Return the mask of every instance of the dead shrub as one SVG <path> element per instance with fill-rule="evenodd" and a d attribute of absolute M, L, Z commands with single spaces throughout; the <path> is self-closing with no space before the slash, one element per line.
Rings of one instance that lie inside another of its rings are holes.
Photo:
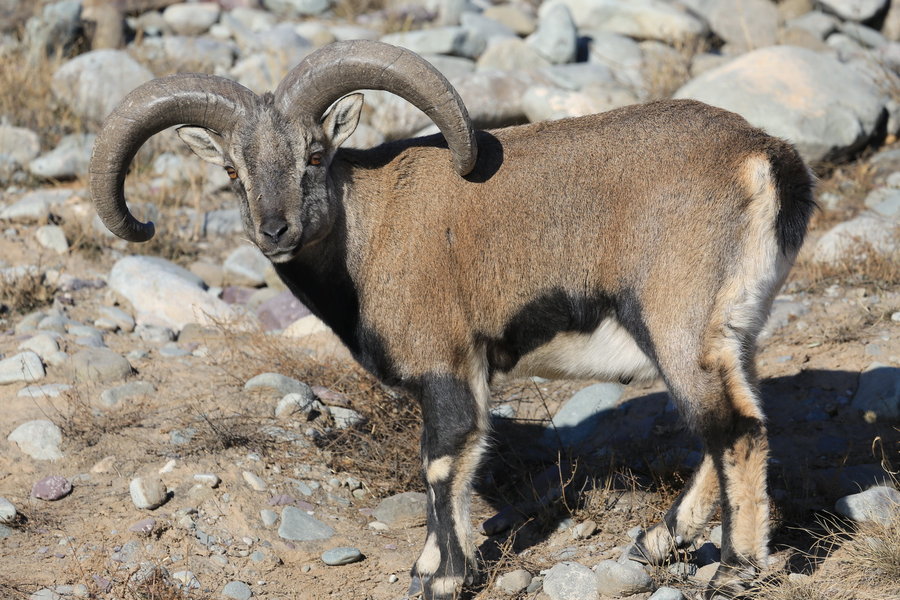
<path fill-rule="evenodd" d="M 39 266 L 32 269 L 26 269 L 21 273 L 10 274 L 4 275 L 0 273 L 0 314 L 7 312 L 17 315 L 21 315 L 51 304 L 57 291 L 56 286 L 48 282 L 47 277 Z"/>

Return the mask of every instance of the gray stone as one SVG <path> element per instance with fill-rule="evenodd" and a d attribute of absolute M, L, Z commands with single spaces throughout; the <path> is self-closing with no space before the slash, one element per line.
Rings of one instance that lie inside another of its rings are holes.
<path fill-rule="evenodd" d="M 34 498 L 50 501 L 58 500 L 68 495 L 72 490 L 72 484 L 64 477 L 57 475 L 53 475 L 42 478 L 33 484 L 31 494 Z"/>
<path fill-rule="evenodd" d="M 291 324 L 301 318 L 312 313 L 288 290 L 280 291 L 276 292 L 274 296 L 263 301 L 256 307 L 256 313 L 265 330 L 283 330 Z"/>
<path fill-rule="evenodd" d="M 177 35 L 195 36 L 205 32 L 219 19 L 220 7 L 214 2 L 199 2 L 195 3 L 181 3 L 168 6 L 163 12 L 163 18 L 168 25 Z"/>
<path fill-rule="evenodd" d="M 597 530 L 598 526 L 593 520 L 587 520 L 572 527 L 572 537 L 577 540 L 582 539 L 586 539 L 592 536 Z"/>
<path fill-rule="evenodd" d="M 287 540 L 300 541 L 314 541 L 330 539 L 335 533 L 332 528 L 298 508 L 291 506 L 285 506 L 282 511 L 280 525 L 278 531 L 279 536 Z"/>
<path fill-rule="evenodd" d="M 483 15 L 504 25 L 520 36 L 527 36 L 534 32 L 536 28 L 536 23 L 534 17 L 519 6 L 512 4 L 502 4 L 500 5 L 489 5 L 484 8 Z"/>
<path fill-rule="evenodd" d="M 326 550 L 321 556 L 324 563 L 330 566 L 340 566 L 357 562 L 363 559 L 363 554 L 359 549 L 352 547 L 340 547 Z"/>
<path fill-rule="evenodd" d="M 888 0 L 818 0 L 818 4 L 822 6 L 825 10 L 834 14 L 845 20 L 863 22 L 873 18 L 887 7 Z"/>
<path fill-rule="evenodd" d="M 417 492 L 403 492 L 383 499 L 373 512 L 373 516 L 378 520 L 392 527 L 407 523 L 418 523 L 424 521 L 427 502 L 425 494 Z"/>
<path fill-rule="evenodd" d="M 486 41 L 488 45 L 498 39 L 518 37 L 516 33 L 507 26 L 497 21 L 486 16 L 482 13 L 470 12 L 464 12 L 460 18 L 460 25 L 475 32 Z"/>
<path fill-rule="evenodd" d="M 108 278 L 109 286 L 129 301 L 134 309 L 138 322 L 167 327 L 179 332 L 187 323 L 209 324 L 217 320 L 227 320 L 235 315 L 232 309 L 221 300 L 207 293 L 202 279 L 169 261 L 157 257 L 143 256 L 129 256 L 119 260 L 113 267 Z"/>
<path fill-rule="evenodd" d="M 527 38 L 527 43 L 541 55 L 552 63 L 557 64 L 569 63 L 574 61 L 576 56 L 578 32 L 568 7 L 563 4 L 558 4 L 542 14 L 536 32 Z"/>
<path fill-rule="evenodd" d="M 159 348 L 159 354 L 164 357 L 177 358 L 192 355 L 191 351 L 180 347 L 175 342 L 171 342 L 165 344 Z"/>
<path fill-rule="evenodd" d="M 7 440 L 16 444 L 20 450 L 37 460 L 56 460 L 64 457 L 58 446 L 62 443 L 62 434 L 59 428 L 53 423 L 47 420 L 34 420 L 21 424 L 7 436 Z"/>
<path fill-rule="evenodd" d="M 157 508 L 166 502 L 168 498 L 168 491 L 164 483 L 157 477 L 149 476 L 151 477 L 135 477 L 130 483 L 129 490 L 132 501 L 137 508 L 151 510 Z"/>
<path fill-rule="evenodd" d="M 900 222 L 900 189 L 886 188 L 878 188 L 869 193 L 864 202 L 866 206 L 878 215 L 892 220 L 895 222 Z"/>
<path fill-rule="evenodd" d="M 40 358 L 35 352 L 30 351 L 26 351 L 0 361 L 0 385 L 23 382 L 35 382 L 43 379 L 46 373 L 42 362 Z"/>
<path fill-rule="evenodd" d="M 249 600 L 252 595 L 252 591 L 249 585 L 240 581 L 231 581 L 225 585 L 222 591 L 222 595 L 233 600 Z"/>
<path fill-rule="evenodd" d="M 140 324 L 135 328 L 135 332 L 139 338 L 143 341 L 159 344 L 164 344 L 172 341 L 176 339 L 176 335 L 174 331 L 168 327 L 144 324 Z"/>
<path fill-rule="evenodd" d="M 865 371 L 860 374 L 859 386 L 851 402 L 852 407 L 867 414 L 871 413 L 878 420 L 884 419 L 891 420 L 900 419 L 900 368 L 873 362 Z"/>
<path fill-rule="evenodd" d="M 543 581 L 543 591 L 552 600 L 599 600 L 599 593 L 597 587 L 597 577 L 588 567 L 574 562 L 563 562 L 555 565 L 545 573 Z"/>
<path fill-rule="evenodd" d="M 128 92 L 153 78 L 153 74 L 123 51 L 104 49 L 85 53 L 63 64 L 53 75 L 52 88 L 55 95 L 63 102 L 69 105 L 75 113 L 89 121 L 99 123 L 116 107 Z"/>
<path fill-rule="evenodd" d="M 52 208 L 60 205 L 73 195 L 73 190 L 67 189 L 51 189 L 49 190 L 37 190 L 29 193 L 14 203 L 0 210 L 0 218 L 16 222 L 33 222 L 46 220 L 50 214 Z"/>
<path fill-rule="evenodd" d="M 334 420 L 336 428 L 341 429 L 349 428 L 365 422 L 365 418 L 360 414 L 358 412 L 348 408 L 333 406 L 327 406 L 326 409 Z"/>
<path fill-rule="evenodd" d="M 134 330 L 135 326 L 135 322 L 133 318 L 130 314 L 118 307 L 112 306 L 104 306 L 99 309 L 99 313 L 106 319 L 114 324 L 117 328 L 126 333 Z"/>
<path fill-rule="evenodd" d="M 650 596 L 648 600 L 684 600 L 684 595 L 677 589 L 663 586 L 659 588 Z"/>
<path fill-rule="evenodd" d="M 129 53 L 151 69 L 156 71 L 173 70 L 177 71 L 224 72 L 232 67 L 237 49 L 233 42 L 216 40 L 206 36 L 195 37 L 191 36 L 166 35 L 161 37 L 145 37 L 139 45 L 129 47 Z M 208 191 L 211 186 L 215 189 L 222 183 L 228 184 L 228 177 L 221 168 L 208 165 L 209 169 L 204 168 L 199 172 L 206 176 L 210 174 L 221 175 L 215 182 L 205 182 L 204 191 Z M 154 160 L 154 173 L 158 164 Z M 195 164 L 190 158 L 188 164 Z M 164 153 L 159 156 L 165 156 L 170 153 Z"/>
<path fill-rule="evenodd" d="M 543 443 L 554 447 L 559 443 L 568 447 L 574 447 L 586 442 L 595 440 L 598 427 L 605 417 L 604 413 L 615 409 L 623 393 L 623 386 L 612 383 L 597 383 L 582 389 L 565 402 L 552 419 L 543 436 Z"/>
<path fill-rule="evenodd" d="M 119 405 L 128 399 L 144 397 L 153 395 L 156 391 L 155 386 L 149 382 L 141 381 L 134 381 L 105 390 L 100 394 L 99 401 L 101 406 L 109 408 Z"/>
<path fill-rule="evenodd" d="M 65 254 L 69 249 L 69 245 L 64 231 L 61 227 L 54 225 L 46 225 L 38 228 L 35 233 L 35 237 L 40 245 L 59 254 Z"/>
<path fill-rule="evenodd" d="M 596 574 L 598 590 L 604 595 L 618 597 L 646 592 L 652 590 L 652 580 L 647 572 L 639 563 L 632 561 L 619 562 L 612 560 L 606 560 L 596 565 L 593 570 Z"/>
<path fill-rule="evenodd" d="M 42 385 L 26 386 L 17 393 L 17 397 L 38 398 L 55 398 L 61 396 L 66 391 L 72 389 L 72 386 L 65 384 L 46 384 Z"/>
<path fill-rule="evenodd" d="M 244 245 L 231 252 L 224 262 L 223 266 L 225 271 L 226 284 L 253 287 L 257 287 L 265 284 L 265 271 L 270 262 L 256 246 Z"/>
<path fill-rule="evenodd" d="M 551 64 L 549 60 L 545 58 L 533 47 L 523 40 L 516 38 L 509 38 L 496 41 L 487 48 L 477 61 L 477 69 L 482 70 L 523 71 L 531 71 L 547 67 Z"/>
<path fill-rule="evenodd" d="M 887 100 L 883 91 L 863 72 L 841 63 L 837 58 L 797 47 L 777 46 L 757 50 L 741 56 L 723 66 L 707 72 L 692 80 L 676 92 L 675 98 L 692 98 L 739 113 L 751 123 L 773 135 L 792 140 L 804 158 L 811 162 L 835 160 L 850 156 L 865 145 L 876 131 Z"/>
<path fill-rule="evenodd" d="M 290 17 L 309 16 L 317 16 L 328 10 L 331 4 L 330 0 L 263 0 L 262 3 L 264 7 L 278 14 Z"/>
<path fill-rule="evenodd" d="M 254 473 L 250 471 L 242 471 L 242 477 L 248 486 L 255 491 L 261 492 L 267 490 L 267 485 L 264 480 Z"/>
<path fill-rule="evenodd" d="M 308 394 L 304 393 L 290 393 L 285 395 L 279 402 L 275 410 L 275 416 L 281 418 L 290 417 L 296 414 L 308 415 L 314 411 L 319 413 L 324 412 L 325 408 L 310 390 Z"/>
<path fill-rule="evenodd" d="M 900 512 L 900 492 L 889 486 L 877 486 L 856 494 L 849 495 L 839 499 L 835 505 L 835 509 L 840 515 L 859 522 L 872 522 L 887 525 L 896 520 Z"/>
<path fill-rule="evenodd" d="M 205 213 L 202 228 L 203 235 L 210 237 L 219 237 L 242 232 L 243 228 L 239 208 L 232 209 L 223 209 L 211 211 Z"/>
<path fill-rule="evenodd" d="M 896 224 L 886 219 L 870 213 L 863 213 L 848 221 L 836 225 L 820 237 L 814 249 L 813 258 L 816 262 L 831 264 L 836 264 L 846 261 L 860 260 L 868 249 L 888 257 L 897 249 L 897 238 L 895 234 Z"/>
<path fill-rule="evenodd" d="M 868 48 L 877 48 L 886 44 L 887 40 L 876 30 L 869 27 L 852 22 L 846 22 L 839 25 L 840 31 L 861 45 Z"/>
<path fill-rule="evenodd" d="M 669 43 L 682 43 L 691 41 L 706 34 L 707 28 L 703 21 L 693 16 L 687 11 L 674 4 L 670 4 L 661 0 L 631 0 L 627 2 L 616 0 L 549 0 L 540 6 L 539 15 L 544 15 L 554 6 L 561 3 L 568 7 L 579 30 L 609 31 L 638 39 L 653 39 Z"/>
<path fill-rule="evenodd" d="M 260 511 L 260 518 L 262 522 L 264 527 L 269 528 L 275 525 L 278 521 L 279 516 L 276 512 L 270 509 L 264 509 Z"/>
<path fill-rule="evenodd" d="M 29 129 L 0 124 L 0 154 L 5 154 L 11 157 L 19 164 L 26 164 L 40 154 L 40 142 L 37 133 Z"/>
<path fill-rule="evenodd" d="M 193 572 L 188 570 L 179 571 L 173 572 L 171 576 L 179 585 L 183 589 L 198 589 L 202 587 L 201 583 Z"/>
<path fill-rule="evenodd" d="M 125 357 L 111 350 L 103 348 L 86 348 L 73 355 L 70 360 L 72 371 L 76 380 L 80 382 L 107 383 L 124 379 L 132 374 L 133 368 Z"/>
<path fill-rule="evenodd" d="M 450 26 L 448 27 L 439 27 L 431 29 L 393 33 L 382 36 L 381 41 L 406 48 L 420 54 L 446 54 L 475 59 L 484 52 L 486 45 L 485 39 L 476 31 L 459 26 Z"/>
<path fill-rule="evenodd" d="M 518 594 L 526 590 L 531 583 L 533 578 L 531 574 L 526 570 L 522 569 L 518 569 L 513 571 L 502 574 L 497 580 L 496 587 L 507 594 L 514 595 Z"/>
<path fill-rule="evenodd" d="M 9 501 L 5 498 L 0 497 L 0 523 L 10 523 L 16 520 L 17 513 L 16 507 Z"/>
<path fill-rule="evenodd" d="M 592 64 L 599 64 L 607 67 L 613 73 L 616 80 L 636 91 L 644 88 L 644 54 L 637 42 L 628 37 L 613 33 L 601 31 L 597 32 L 591 31 L 588 36 L 588 61 Z"/>
<path fill-rule="evenodd" d="M 538 75 L 542 78 L 548 78 L 554 86 L 566 90 L 582 90 L 591 86 L 602 85 L 622 85 L 616 80 L 616 75 L 607 65 L 595 63 L 573 63 L 562 65 L 555 65 L 540 70 Z"/>
<path fill-rule="evenodd" d="M 601 107 L 589 96 L 583 92 L 564 90 L 543 86 L 536 86 L 529 89 L 522 98 L 522 107 L 529 122 L 535 122 L 587 115 L 599 112 Z"/>
<path fill-rule="evenodd" d="M 35 176 L 51 179 L 67 179 L 87 174 L 89 163 L 94 142 L 96 135 L 90 134 L 77 133 L 64 136 L 56 148 L 49 152 L 43 154 L 31 161 L 28 166 L 30 172 Z"/>
<path fill-rule="evenodd" d="M 826 14 L 820 11 L 811 11 L 802 15 L 790 20 L 786 24 L 787 27 L 802 29 L 808 32 L 820 40 L 826 39 L 828 35 L 837 30 L 839 22 L 834 16 Z"/>
<path fill-rule="evenodd" d="M 262 388 L 270 388 L 275 390 L 283 396 L 289 394 L 294 393 L 299 394 L 304 397 L 315 397 L 310 387 L 306 384 L 295 379 L 276 373 L 263 373 L 253 377 L 244 384 L 244 390 L 250 390 Z"/>
<path fill-rule="evenodd" d="M 707 19 L 710 29 L 728 44 L 735 52 L 744 52 L 754 49 L 774 45 L 779 22 L 778 11 L 775 4 L 769 0 L 719 0 L 711 4 L 710 9 L 703 14 Z"/>
<path fill-rule="evenodd" d="M 42 56 L 51 56 L 60 51 L 64 52 L 70 50 L 78 38 L 81 24 L 81 2 L 77 0 L 65 0 L 60 2 L 50 3 L 44 6 L 41 14 L 29 18 L 25 24 L 25 44 L 28 48 L 30 61 L 36 62 L 40 60 Z"/>

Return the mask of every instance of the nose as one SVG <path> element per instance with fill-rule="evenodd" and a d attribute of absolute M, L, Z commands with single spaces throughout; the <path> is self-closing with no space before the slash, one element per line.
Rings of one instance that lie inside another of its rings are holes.
<path fill-rule="evenodd" d="M 274 244 L 277 244 L 280 239 L 288 229 L 288 223 L 283 219 L 278 218 L 276 219 L 268 219 L 262 222 L 259 228 L 260 233 L 269 241 Z"/>

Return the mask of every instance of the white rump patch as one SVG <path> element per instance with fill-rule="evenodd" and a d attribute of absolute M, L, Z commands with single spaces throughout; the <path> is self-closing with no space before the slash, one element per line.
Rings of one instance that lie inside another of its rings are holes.
<path fill-rule="evenodd" d="M 632 336 L 613 317 L 605 320 L 590 334 L 567 332 L 557 334 L 551 341 L 522 357 L 510 373 L 510 377 L 539 376 L 549 378 L 571 378 L 617 380 L 624 379 L 644 381 L 656 378 L 658 373 L 654 364 L 640 349 Z"/>

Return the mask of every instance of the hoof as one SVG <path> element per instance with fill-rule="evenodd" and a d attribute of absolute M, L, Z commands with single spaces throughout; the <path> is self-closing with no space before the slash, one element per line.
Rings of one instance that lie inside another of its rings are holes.
<path fill-rule="evenodd" d="M 412 575 L 410 584 L 406 593 L 402 600 L 413 600 L 422 598 L 423 590 L 424 586 L 422 580 L 416 575 Z"/>

